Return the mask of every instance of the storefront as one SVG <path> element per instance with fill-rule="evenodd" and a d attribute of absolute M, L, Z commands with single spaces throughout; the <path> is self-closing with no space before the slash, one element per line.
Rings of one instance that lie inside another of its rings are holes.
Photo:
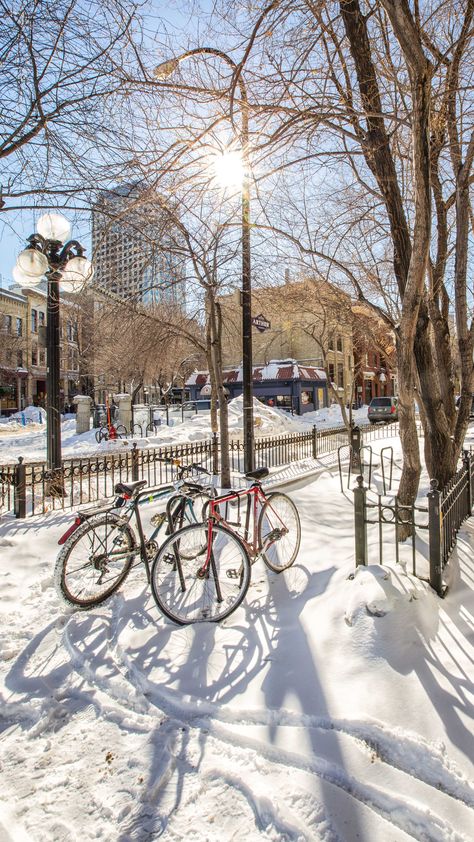
<path fill-rule="evenodd" d="M 26 404 L 26 381 L 28 372 L 21 367 L 15 369 L 11 369 L 7 367 L 0 367 L 0 412 L 4 415 L 8 415 L 24 408 Z"/>
<path fill-rule="evenodd" d="M 329 405 L 326 376 L 324 371 L 311 366 L 304 366 L 292 360 L 272 361 L 265 366 L 254 366 L 253 371 L 253 396 L 268 406 L 273 406 L 300 415 Z M 224 371 L 224 383 L 231 399 L 242 394 L 242 368 Z M 208 389 L 208 376 L 207 372 L 194 372 L 188 380 L 186 385 L 189 390 L 191 400 L 200 399 L 202 390 Z"/>

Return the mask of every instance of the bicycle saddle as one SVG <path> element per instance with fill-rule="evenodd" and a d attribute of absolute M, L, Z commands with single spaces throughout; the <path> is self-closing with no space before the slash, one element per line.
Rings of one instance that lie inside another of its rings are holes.
<path fill-rule="evenodd" d="M 261 467 L 255 469 L 252 471 L 246 473 L 245 476 L 247 479 L 251 479 L 260 480 L 269 475 L 269 469 L 266 467 Z"/>
<path fill-rule="evenodd" d="M 116 485 L 114 490 L 116 494 L 125 494 L 132 497 L 134 493 L 142 488 L 147 484 L 147 480 L 139 480 L 129 483 L 119 483 Z"/>

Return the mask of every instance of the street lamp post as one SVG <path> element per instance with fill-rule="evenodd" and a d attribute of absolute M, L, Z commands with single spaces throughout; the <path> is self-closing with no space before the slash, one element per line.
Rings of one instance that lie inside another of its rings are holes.
<path fill-rule="evenodd" d="M 241 281 L 242 301 L 242 354 L 244 453 L 244 471 L 248 472 L 254 469 L 253 377 L 251 302 L 251 263 L 250 240 L 250 179 L 248 102 L 247 90 L 236 62 L 224 52 L 216 48 L 201 47 L 190 50 L 159 65 L 155 70 L 155 77 L 162 79 L 171 75 L 182 61 L 193 56 L 208 55 L 219 57 L 230 66 L 234 75 L 239 70 L 237 77 L 241 100 L 241 122 L 240 137 L 243 171 L 241 193 L 241 216 L 242 232 L 241 236 L 242 256 L 242 277 Z"/>
<path fill-rule="evenodd" d="M 61 496 L 63 492 L 61 452 L 60 399 L 60 308 L 59 288 L 61 283 L 64 291 L 74 293 L 80 291 L 93 274 L 93 267 L 84 255 L 84 248 L 77 240 L 69 240 L 70 230 L 69 222 L 61 214 L 47 213 L 39 219 L 36 232 L 29 237 L 27 248 L 19 254 L 13 273 L 14 280 L 23 287 L 35 288 L 45 276 L 47 283 L 47 312 L 46 335 L 47 369 L 47 466 L 50 478 L 49 489 L 51 496 Z"/>

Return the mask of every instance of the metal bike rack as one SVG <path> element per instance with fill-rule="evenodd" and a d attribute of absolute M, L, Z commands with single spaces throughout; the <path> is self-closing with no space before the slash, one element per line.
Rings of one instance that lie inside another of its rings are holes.
<path fill-rule="evenodd" d="M 381 465 L 383 488 L 383 494 L 387 496 L 387 491 L 390 491 L 392 486 L 393 470 L 393 446 L 387 446 L 382 448 L 380 452 Z M 384 463 L 385 456 L 384 455 L 384 451 L 390 451 L 390 457 L 389 465 L 390 469 L 389 474 L 389 483 L 387 488 L 386 481 Z"/>

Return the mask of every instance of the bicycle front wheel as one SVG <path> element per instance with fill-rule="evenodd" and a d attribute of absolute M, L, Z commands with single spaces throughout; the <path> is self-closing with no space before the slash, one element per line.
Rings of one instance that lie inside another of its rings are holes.
<path fill-rule="evenodd" d="M 268 495 L 266 501 L 261 510 L 258 525 L 258 538 L 261 555 L 266 565 L 275 572 L 281 572 L 292 565 L 299 551 L 301 535 L 301 529 L 299 515 L 295 505 L 291 499 L 284 494 L 276 492 Z"/>
<path fill-rule="evenodd" d="M 54 575 L 56 588 L 62 599 L 68 604 L 81 609 L 87 609 L 103 602 L 118 589 L 128 574 L 137 550 L 133 533 L 129 526 L 119 517 L 112 513 L 105 513 L 84 522 L 65 543 L 57 558 Z"/>
<path fill-rule="evenodd" d="M 181 625 L 200 622 L 215 622 L 225 619 L 240 605 L 249 587 L 251 566 L 246 549 L 238 537 L 220 525 L 213 524 L 210 539 L 210 545 L 208 554 L 208 525 L 203 523 L 185 527 L 169 537 L 158 553 L 153 564 L 151 575 L 152 592 L 158 607 L 169 619 Z"/>

